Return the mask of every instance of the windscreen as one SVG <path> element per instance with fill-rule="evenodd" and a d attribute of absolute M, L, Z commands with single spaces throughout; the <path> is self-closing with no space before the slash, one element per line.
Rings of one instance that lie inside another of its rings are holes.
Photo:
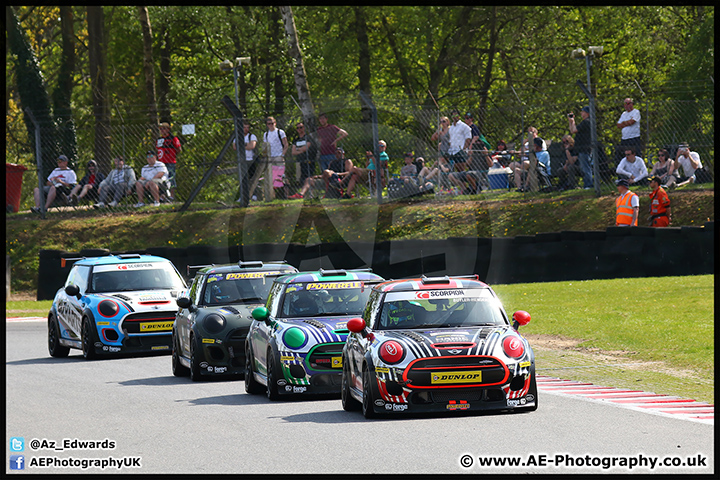
<path fill-rule="evenodd" d="M 185 286 L 179 274 L 169 263 L 161 262 L 151 262 L 147 263 L 132 263 L 94 266 L 90 281 L 89 292 L 100 293 L 109 292 L 151 290 L 183 290 Z"/>
<path fill-rule="evenodd" d="M 278 271 L 266 271 L 262 272 L 242 272 L 215 274 L 208 275 L 202 303 L 208 306 L 213 306 L 243 303 L 255 303 L 260 304 L 265 302 L 276 275 L 283 273 Z"/>
<path fill-rule="evenodd" d="M 280 318 L 310 317 L 336 315 L 361 315 L 371 291 L 371 286 L 367 286 L 361 281 L 347 281 L 343 282 L 315 282 L 291 284 L 287 286 L 280 310 Z"/>
<path fill-rule="evenodd" d="M 449 289 L 445 290 L 430 290 L 406 292 L 391 292 L 386 295 L 380 315 L 377 329 L 385 330 L 394 329 L 443 328 L 479 326 L 507 325 L 499 300 L 487 289 Z"/>

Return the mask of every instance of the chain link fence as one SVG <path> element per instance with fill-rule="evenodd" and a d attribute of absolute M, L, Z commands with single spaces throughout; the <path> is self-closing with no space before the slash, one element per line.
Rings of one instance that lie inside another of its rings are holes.
<path fill-rule="evenodd" d="M 355 166 L 364 169 L 368 162 L 367 151 L 377 155 L 376 140 L 384 140 L 389 159 L 379 200 L 373 190 L 372 177 L 358 172 L 358 182 L 351 195 L 371 201 L 387 201 L 409 195 L 431 195 L 437 198 L 477 199 L 518 195 L 553 195 L 560 187 L 558 176 L 565 157 L 561 138 L 568 133 L 567 112 L 574 112 L 579 119 L 582 99 L 526 105 L 512 92 L 487 98 L 470 93 L 436 100 L 430 97 L 423 105 L 398 99 L 374 97 L 374 106 L 356 97 L 315 100 L 316 112 L 326 112 L 329 122 L 348 132 L 338 144 Z M 108 174 L 116 157 L 122 157 L 138 178 L 146 162 L 146 151 L 155 149 L 159 128 L 148 123 L 144 107 L 113 105 L 105 122 L 98 122 L 91 109 L 75 108 L 72 122 L 33 112 L 30 129 L 22 112 L 8 113 L 6 125 L 6 208 L 9 213 L 43 206 L 40 187 L 55 167 L 58 155 L 67 155 L 79 181 L 86 175 L 89 160 L 95 160 L 101 173 Z M 244 161 L 244 152 L 233 150 L 234 121 L 218 101 L 206 105 L 178 106 L 171 132 L 183 145 L 177 159 L 174 199 L 162 198 L 175 208 L 187 208 L 191 205 L 218 206 L 236 205 L 240 197 L 238 160 Z M 641 113 L 641 155 L 650 171 L 660 148 L 667 148 L 674 159 L 678 144 L 685 141 L 699 154 L 704 167 L 714 179 L 714 97 L 710 93 L 706 98 L 670 99 L 665 95 L 635 101 Z M 469 112 L 489 146 L 486 153 L 482 141 L 468 154 L 479 174 L 462 173 L 462 162 L 455 162 L 455 169 L 443 170 L 448 157 L 435 134 L 445 116 L 451 119 L 451 110 L 458 109 L 462 119 Z M 597 98 L 598 159 L 602 192 L 614 193 L 615 168 L 623 156 L 616 124 L 622 112 L 622 98 Z M 303 119 L 295 100 L 290 96 L 282 106 L 283 114 L 274 114 L 278 127 L 286 133 L 288 143 L 283 180 L 274 183 L 270 197 L 280 202 L 302 192 L 306 174 L 322 175 L 317 157 L 311 164 L 311 171 L 303 175 L 297 158 L 290 154 L 298 135 L 295 125 Z M 534 126 L 545 141 L 551 159 L 547 183 L 533 181 L 531 191 L 516 195 L 515 170 L 527 157 L 521 151 L 529 128 Z M 251 177 L 259 168 L 249 204 L 268 202 L 267 171 L 263 168 L 262 139 L 266 130 L 264 108 L 258 104 L 244 105 L 251 132 L 258 138 L 260 159 L 246 163 Z M 72 203 L 69 192 L 59 192 L 48 211 L 92 209 L 97 206 L 97 190 Z M 426 170 L 421 181 L 399 179 L 406 153 L 412 153 L 413 161 L 422 156 Z M 113 209 L 131 212 L 139 199 L 132 187 Z M 304 196 L 322 198 L 327 182 L 320 178 Z M 486 156 L 497 156 L 497 162 L 483 166 Z M 507 154 L 495 149 L 500 141 L 505 142 Z M 373 107 L 378 121 L 373 124 Z M 317 130 L 309 135 L 317 139 Z"/>

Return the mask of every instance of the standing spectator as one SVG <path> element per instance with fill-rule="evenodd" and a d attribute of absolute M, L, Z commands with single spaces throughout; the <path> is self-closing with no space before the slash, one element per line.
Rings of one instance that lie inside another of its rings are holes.
<path fill-rule="evenodd" d="M 264 149 L 267 160 L 266 165 L 266 169 L 263 173 L 265 178 L 264 187 L 264 197 L 265 201 L 272 201 L 275 197 L 275 189 L 284 187 L 284 179 L 285 169 L 284 158 L 288 148 L 288 141 L 284 131 L 276 127 L 276 119 L 271 116 L 266 118 L 267 131 L 263 135 Z"/>
<path fill-rule="evenodd" d="M 467 157 L 467 150 L 471 142 L 472 136 L 472 130 L 465 122 L 461 121 L 459 110 L 455 109 L 451 112 L 452 124 L 448 127 L 449 135 L 449 141 L 450 145 L 448 151 L 448 162 L 453 169 L 456 164 L 465 164 Z"/>
<path fill-rule="evenodd" d="M 636 194 L 629 190 L 629 183 L 627 179 L 621 178 L 616 181 L 617 190 L 620 196 L 616 198 L 616 226 L 637 226 L 639 207 L 639 199 Z"/>
<path fill-rule="evenodd" d="M 443 157 L 447 160 L 449 157 L 450 142 L 450 138 L 449 129 L 450 121 L 447 116 L 440 117 L 440 125 L 437 131 L 431 136 L 431 140 L 438 143 L 438 149 L 439 157 Z"/>
<path fill-rule="evenodd" d="M 590 110 L 589 106 L 584 106 L 581 111 L 581 115 L 582 119 L 580 123 L 576 125 L 574 115 L 572 112 L 568 114 L 569 128 L 570 134 L 575 135 L 574 140 L 579 164 L 583 177 L 583 185 L 585 189 L 590 189 L 593 185 L 593 172 L 591 158 L 591 151 L 592 147 L 591 140 Z"/>
<path fill-rule="evenodd" d="M 624 111 L 621 115 L 616 126 L 621 130 L 621 140 L 620 147 L 624 152 L 627 147 L 633 147 L 638 156 L 642 156 L 640 124 L 641 117 L 640 113 L 634 106 L 632 98 L 624 98 Z"/>
<path fill-rule="evenodd" d="M 77 182 L 77 177 L 75 172 L 68 167 L 69 159 L 64 155 L 60 155 L 57 160 L 58 167 L 53 170 L 47 177 L 46 186 L 43 187 L 43 191 L 46 197 L 45 206 L 46 212 L 54 201 L 58 192 L 65 195 L 69 195 Z M 41 213 L 41 194 L 38 186 L 34 190 L 34 197 L 35 207 L 30 208 L 33 213 Z"/>
<path fill-rule="evenodd" d="M 567 134 L 562 138 L 563 150 L 565 159 L 562 167 L 558 173 L 559 185 L 560 190 L 577 189 L 577 177 L 583 174 L 578 164 L 578 154 L 575 148 L 575 140 L 571 135 Z"/>
<path fill-rule="evenodd" d="M 160 185 L 164 191 L 168 175 L 168 171 L 166 165 L 157 161 L 157 157 L 154 151 L 147 151 L 147 165 L 143 166 L 141 170 L 141 175 L 135 184 L 138 199 L 138 203 L 134 205 L 135 209 L 145 206 L 144 200 L 146 188 L 154 199 L 154 207 L 160 206 Z"/>
<path fill-rule="evenodd" d="M 116 168 L 112 170 L 100 185 L 99 190 L 99 202 L 93 206 L 96 208 L 101 208 L 105 207 L 105 202 L 109 195 L 114 199 L 108 205 L 115 208 L 124 195 L 131 193 L 136 181 L 136 177 L 135 173 L 131 167 L 126 166 L 122 157 L 115 157 L 114 162 Z"/>
<path fill-rule="evenodd" d="M 621 160 L 616 169 L 616 172 L 619 178 L 628 180 L 630 186 L 643 186 L 648 184 L 647 175 L 648 177 L 648 172 L 644 160 L 635 154 L 634 147 L 626 147 L 625 152 L 625 157 Z"/>
<path fill-rule="evenodd" d="M 650 177 L 657 176 L 661 179 L 661 184 L 664 189 L 675 187 L 676 179 L 674 174 L 675 170 L 675 166 L 674 162 L 671 158 L 667 149 L 660 149 L 658 153 L 658 160 L 654 165 L 649 175 Z"/>
<path fill-rule="evenodd" d="M 156 144 L 158 155 L 158 160 L 166 165 L 169 177 L 171 201 L 175 201 L 176 181 L 176 172 L 177 154 L 183 150 L 179 138 L 170 133 L 170 123 L 164 122 L 159 125 L 160 132 L 160 136 L 157 140 Z"/>
<path fill-rule="evenodd" d="M 683 171 L 683 176 L 677 179 L 678 182 L 677 187 L 682 187 L 690 183 L 704 183 L 712 181 L 711 177 L 703 167 L 698 153 L 690 151 L 688 143 L 681 143 L 678 149 L 677 156 L 675 163 L 675 171 L 678 172 L 681 166 Z"/>
<path fill-rule="evenodd" d="M 648 217 L 649 223 L 651 227 L 668 227 L 671 220 L 671 211 L 670 200 L 665 190 L 661 187 L 662 179 L 658 176 L 652 176 L 649 185 L 652 190 L 649 195 L 650 199 L 650 216 Z"/>
<path fill-rule="evenodd" d="M 257 137 L 249 131 L 251 126 L 248 120 L 243 120 L 243 131 L 245 148 L 245 160 L 248 167 L 246 173 L 243 186 L 247 188 L 248 199 L 257 199 L 253 194 L 256 188 L 263 170 L 258 167 L 258 163 L 256 160 Z M 236 202 L 241 203 L 242 201 L 238 191 L 238 198 Z M 233 149 L 236 149 L 235 141 L 233 141 Z"/>
<path fill-rule="evenodd" d="M 79 184 L 75 186 L 70 194 L 70 204 L 77 205 L 79 201 L 85 197 L 97 199 L 99 186 L 105 177 L 103 173 L 98 171 L 97 162 L 94 160 L 89 160 L 87 167 L 87 174 L 80 180 Z"/>
<path fill-rule="evenodd" d="M 347 137 L 349 133 L 335 125 L 328 123 L 328 119 L 326 113 L 320 113 L 318 120 L 320 124 L 317 131 L 320 144 L 320 163 L 321 171 L 327 170 L 329 168 L 329 164 L 335 159 L 335 150 L 338 142 Z"/>
<path fill-rule="evenodd" d="M 292 155 L 295 156 L 299 166 L 299 172 L 298 185 L 303 186 L 307 178 L 311 177 L 315 174 L 316 148 L 312 138 L 306 134 L 305 127 L 303 121 L 296 124 L 297 137 L 293 143 L 291 150 Z"/>

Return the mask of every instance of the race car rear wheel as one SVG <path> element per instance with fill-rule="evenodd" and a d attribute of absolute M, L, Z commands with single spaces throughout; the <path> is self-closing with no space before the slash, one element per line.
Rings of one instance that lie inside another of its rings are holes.
<path fill-rule="evenodd" d="M 59 340 L 59 328 L 54 317 L 51 315 L 48 319 L 48 349 L 51 356 L 58 358 L 63 358 L 68 356 L 70 348 L 60 345 Z"/>
<path fill-rule="evenodd" d="M 190 342 L 191 357 L 190 362 L 190 379 L 193 381 L 198 381 L 202 380 L 200 362 L 200 346 L 195 335 L 193 335 Z"/>
<path fill-rule="evenodd" d="M 362 410 L 363 416 L 367 419 L 376 418 L 377 416 L 374 410 L 374 400 L 372 390 L 371 376 L 367 366 L 364 366 L 362 375 L 363 383 L 363 395 Z"/>
<path fill-rule="evenodd" d="M 179 377 L 184 377 L 189 375 L 190 369 L 181 364 L 179 357 L 179 349 L 177 336 L 175 330 L 173 330 L 172 339 L 172 371 L 174 376 Z"/>
<path fill-rule="evenodd" d="M 88 317 L 83 317 L 81 328 L 81 336 L 83 357 L 87 360 L 92 360 L 97 358 L 98 356 L 95 350 L 96 332 Z"/>
<path fill-rule="evenodd" d="M 245 389 L 246 393 L 251 394 L 258 394 L 263 392 L 263 386 L 255 380 L 253 371 L 254 357 L 251 350 L 248 349 L 246 354 L 244 374 Z"/>
<path fill-rule="evenodd" d="M 343 368 L 341 384 L 341 398 L 343 409 L 346 411 L 356 411 L 361 408 L 361 404 L 356 399 L 352 397 L 350 390 L 350 374 L 348 362 L 345 357 L 343 360 Z"/>
<path fill-rule="evenodd" d="M 268 349 L 266 360 L 267 362 L 267 396 L 269 400 L 275 401 L 281 399 L 277 389 L 277 373 L 279 372 L 279 368 L 276 362 L 275 356 L 273 354 L 272 349 Z"/>

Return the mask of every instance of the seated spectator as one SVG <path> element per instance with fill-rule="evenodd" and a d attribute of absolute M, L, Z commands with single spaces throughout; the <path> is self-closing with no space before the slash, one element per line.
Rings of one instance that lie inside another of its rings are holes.
<path fill-rule="evenodd" d="M 616 169 L 616 172 L 619 179 L 624 179 L 628 180 L 629 186 L 644 186 L 648 184 L 648 172 L 645 163 L 643 159 L 635 155 L 635 148 L 631 146 L 625 148 L 625 157 L 621 160 Z"/>
<path fill-rule="evenodd" d="M 49 209 L 55 200 L 58 192 L 66 196 L 70 195 L 77 181 L 76 173 L 68 167 L 69 159 L 64 155 L 60 155 L 57 160 L 58 167 L 56 168 L 48 175 L 46 185 L 42 188 L 46 198 L 45 205 L 45 210 Z M 41 213 L 41 196 L 39 187 L 34 188 L 34 197 L 35 207 L 30 208 L 33 213 Z"/>
<path fill-rule="evenodd" d="M 417 157 L 414 162 L 418 171 L 416 183 L 419 188 L 421 192 L 427 192 L 432 191 L 434 187 L 433 183 L 427 180 L 428 175 L 430 174 L 430 170 L 425 166 L 425 162 L 423 157 Z"/>
<path fill-rule="evenodd" d="M 114 199 L 108 205 L 115 208 L 124 195 L 128 195 L 131 193 L 136 181 L 136 175 L 131 167 L 126 166 L 122 157 L 114 158 L 115 168 L 110 172 L 105 180 L 100 184 L 99 195 L 99 202 L 93 206 L 96 208 L 101 208 L 105 207 L 105 202 L 109 195 Z"/>
<path fill-rule="evenodd" d="M 540 136 L 533 139 L 533 144 L 537 161 L 537 171 L 538 179 L 541 179 L 545 185 L 549 184 L 550 168 L 550 158 L 547 149 L 543 150 L 545 142 Z M 515 184 L 520 185 L 517 192 L 525 192 L 531 190 L 531 184 L 529 176 L 527 174 L 530 168 L 530 160 L 523 160 L 522 167 L 516 167 L 514 172 Z"/>
<path fill-rule="evenodd" d="M 160 206 L 160 188 L 166 191 L 166 184 L 168 176 L 168 171 L 166 167 L 163 163 L 157 161 L 157 157 L 155 151 L 147 151 L 147 158 L 148 164 L 144 166 L 141 171 L 141 176 L 135 184 L 138 202 L 134 207 L 139 208 L 145 206 L 144 199 L 146 191 L 152 195 L 154 201 L 153 206 Z"/>
<path fill-rule="evenodd" d="M 428 169 L 426 166 L 424 170 L 428 170 L 427 174 L 423 174 L 426 181 L 432 181 L 435 185 L 439 185 L 443 180 L 442 174 L 448 174 L 450 171 L 450 167 L 447 160 L 444 156 L 440 156 L 437 161 L 433 166 Z"/>
<path fill-rule="evenodd" d="M 501 168 L 508 167 L 512 161 L 512 152 L 508 151 L 506 143 L 501 139 L 497 144 L 496 149 L 494 153 L 491 157 L 493 164 L 490 168 Z"/>
<path fill-rule="evenodd" d="M 679 172 L 681 166 L 683 171 L 683 176 L 677 178 L 678 183 L 676 187 L 682 187 L 690 183 L 695 183 L 699 184 L 704 183 L 711 182 L 712 178 L 709 174 L 703 167 L 698 153 L 690 151 L 688 143 L 684 143 L 679 146 L 675 163 L 675 171 Z"/>
<path fill-rule="evenodd" d="M 674 188 L 676 183 L 676 178 L 674 174 L 675 170 L 675 162 L 671 159 L 667 149 L 660 149 L 658 153 L 658 161 L 654 164 L 648 177 L 654 177 L 656 176 L 660 178 L 662 187 L 665 189 L 670 188 Z"/>
<path fill-rule="evenodd" d="M 363 184 L 368 185 L 371 190 L 375 187 L 375 175 L 376 169 L 374 159 L 374 154 L 370 151 L 366 151 L 367 164 L 367 168 L 361 168 L 353 165 L 351 172 L 351 177 L 347 186 L 346 194 L 351 195 L 357 184 Z M 381 169 L 381 187 L 386 185 L 385 171 L 388 168 L 389 158 L 386 152 L 386 141 L 380 140 L 378 145 Z"/>
<path fill-rule="evenodd" d="M 417 176 L 418 172 L 417 166 L 414 161 L 414 152 L 406 152 L 404 157 L 404 161 L 405 165 L 401 168 L 400 173 L 400 178 L 405 184 L 409 183 L 414 182 Z"/>
<path fill-rule="evenodd" d="M 97 200 L 98 196 L 98 187 L 105 177 L 103 173 L 98 171 L 97 162 L 94 160 L 89 160 L 87 167 L 87 173 L 73 189 L 69 200 L 72 205 L 77 205 L 79 201 L 86 197 Z"/>
<path fill-rule="evenodd" d="M 329 162 L 328 169 L 323 170 L 322 174 L 308 178 L 299 193 L 288 197 L 295 199 L 304 197 L 310 189 L 317 189 L 324 185 L 326 193 L 325 198 L 340 198 L 343 196 L 342 189 L 349 185 L 351 177 L 351 171 L 353 168 L 353 162 L 345 157 L 345 152 L 341 147 L 337 147 L 335 153 L 335 160 Z M 344 198 L 350 198 L 349 196 Z"/>
<path fill-rule="evenodd" d="M 577 177 L 583 174 L 578 161 L 579 158 L 578 153 L 575 148 L 575 140 L 571 135 L 567 134 L 562 138 L 564 157 L 564 162 L 562 167 L 557 174 L 559 181 L 559 190 L 565 190 L 578 188 L 578 184 Z"/>

